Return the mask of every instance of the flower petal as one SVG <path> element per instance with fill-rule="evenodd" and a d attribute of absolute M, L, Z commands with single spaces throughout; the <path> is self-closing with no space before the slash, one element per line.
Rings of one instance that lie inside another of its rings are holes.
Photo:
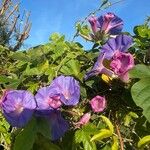
<path fill-rule="evenodd" d="M 22 127 L 26 125 L 31 118 L 34 111 L 36 107 L 36 103 L 34 97 L 30 92 L 23 90 L 11 90 L 6 92 L 2 99 L 1 106 L 3 114 L 8 122 L 14 127 Z"/>
<path fill-rule="evenodd" d="M 56 140 L 62 137 L 68 129 L 69 128 L 69 124 L 68 123 L 61 115 L 60 111 L 52 111 L 49 116 L 51 129 L 51 136 L 52 140 Z"/>
<path fill-rule="evenodd" d="M 59 94 L 57 90 L 53 88 L 48 86 L 49 87 L 43 87 L 38 90 L 36 96 L 35 94 L 36 103 L 37 101 L 37 106 L 38 106 L 36 110 L 37 110 L 36 113 L 38 115 L 46 115 L 54 109 L 56 109 L 60 107 L 61 105 L 61 101 L 58 99 L 60 94 Z"/>
<path fill-rule="evenodd" d="M 72 77 L 68 76 L 64 77 L 66 76 L 60 76 L 56 78 L 52 81 L 52 82 L 50 86 L 51 87 L 57 90 L 61 97 L 60 99 L 63 104 L 68 105 L 75 105 L 79 102 L 80 96 L 80 89 L 79 82 Z"/>
<path fill-rule="evenodd" d="M 105 97 L 104 97 L 97 95 L 97 96 L 93 98 L 90 102 L 90 104 L 92 108 L 93 111 L 96 112 L 102 112 L 106 107 L 106 101 Z"/>
<path fill-rule="evenodd" d="M 115 38 L 109 39 L 105 45 L 103 47 L 102 45 L 101 52 L 101 53 L 105 53 L 105 58 L 109 60 L 112 58 L 116 51 L 126 52 L 131 45 L 132 43 L 132 38 L 130 36 L 124 35 L 120 35 Z"/>

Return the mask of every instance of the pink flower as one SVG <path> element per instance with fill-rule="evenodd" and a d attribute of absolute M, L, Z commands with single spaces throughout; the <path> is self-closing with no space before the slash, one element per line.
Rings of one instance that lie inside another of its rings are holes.
<path fill-rule="evenodd" d="M 97 24 L 97 17 L 93 16 L 91 16 L 88 21 L 89 21 L 89 22 L 91 25 L 92 30 L 95 35 L 97 31 L 98 31 Z"/>
<path fill-rule="evenodd" d="M 90 102 L 90 104 L 92 108 L 93 111 L 96 112 L 102 112 L 106 107 L 106 101 L 105 97 L 104 97 L 97 95 L 97 96 L 93 98 Z"/>
<path fill-rule="evenodd" d="M 107 13 L 99 17 L 91 16 L 88 20 L 91 26 L 91 28 L 95 36 L 98 33 L 96 32 L 102 33 L 114 35 L 116 35 L 120 33 L 121 33 L 121 31 L 123 27 L 123 23 L 122 19 L 121 19 L 113 13 Z"/>
<path fill-rule="evenodd" d="M 113 71 L 122 81 L 127 82 L 129 80 L 128 71 L 132 69 L 134 66 L 134 60 L 133 55 L 129 53 L 125 53 L 123 52 L 117 51 L 114 55 L 112 59 L 112 63 L 111 61 L 110 66 Z"/>
<path fill-rule="evenodd" d="M 84 125 L 88 123 L 91 117 L 91 114 L 89 113 L 85 113 L 77 123 L 75 123 L 75 124 L 77 128 L 81 126 L 82 125 Z"/>

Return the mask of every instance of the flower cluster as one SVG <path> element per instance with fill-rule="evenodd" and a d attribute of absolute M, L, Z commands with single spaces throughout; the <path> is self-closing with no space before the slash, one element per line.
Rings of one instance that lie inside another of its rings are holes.
<path fill-rule="evenodd" d="M 55 140 L 60 138 L 68 129 L 69 125 L 67 121 L 61 116 L 60 108 L 62 105 L 73 106 L 77 104 L 78 104 L 80 97 L 80 87 L 78 81 L 76 81 L 73 77 L 67 76 L 69 77 L 62 76 L 60 76 L 55 79 L 52 82 L 49 87 L 44 87 L 38 90 L 36 96 L 35 94 L 35 98 L 37 103 L 36 115 L 40 117 L 44 117 L 49 118 L 49 120 L 51 127 L 51 136 L 52 140 Z"/>
<path fill-rule="evenodd" d="M 86 80 L 90 77 L 95 75 L 104 74 L 112 78 L 119 78 L 124 82 L 128 82 L 129 80 L 128 71 L 132 69 L 134 66 L 134 59 L 132 55 L 128 52 L 127 52 L 132 43 L 132 39 L 131 37 L 127 35 L 121 34 L 122 26 L 123 28 L 123 23 L 121 19 L 112 13 L 107 13 L 107 14 L 98 18 L 92 16 L 89 20 L 92 29 L 94 34 L 93 36 L 94 36 L 98 33 L 96 32 L 103 32 L 103 34 L 109 33 L 110 34 L 120 34 L 118 35 L 117 35 L 113 38 L 111 38 L 101 47 L 99 56 L 91 71 L 87 72 L 85 76 L 85 80 Z M 105 64 L 105 61 L 107 61 L 109 65 L 107 66 L 103 65 Z"/>
<path fill-rule="evenodd" d="M 122 19 L 121 19 L 113 13 L 106 13 L 106 14 L 97 18 L 96 16 L 93 16 L 89 18 L 89 22 L 91 26 L 92 31 L 93 33 L 91 35 L 92 39 L 96 40 L 100 40 L 102 35 L 106 34 L 115 35 L 119 34 L 121 31 L 123 27 L 123 23 Z"/>
<path fill-rule="evenodd" d="M 41 87 L 34 96 L 29 91 L 23 90 L 9 90 L 4 93 L 1 99 L 0 104 L 3 114 L 7 121 L 14 127 L 24 127 L 29 121 L 32 118 L 33 114 L 37 117 L 43 117 L 47 119 L 49 123 L 51 130 L 51 139 L 56 140 L 63 136 L 68 129 L 69 125 L 68 121 L 64 119 L 61 113 L 61 109 L 63 105 L 68 106 L 74 106 L 79 103 L 80 95 L 80 87 L 79 82 L 70 76 L 65 76 L 61 75 L 53 80 L 50 85 L 45 87 Z M 98 39 L 100 34 L 104 34 L 115 35 L 115 37 L 109 39 L 100 49 L 100 53 L 96 62 L 91 70 L 85 74 L 85 80 L 95 75 L 104 74 L 112 78 L 118 78 L 125 82 L 129 81 L 128 71 L 134 67 L 134 60 L 133 55 L 127 52 L 132 43 L 132 39 L 129 35 L 120 34 L 123 27 L 123 21 L 113 13 L 108 13 L 103 16 L 97 18 L 93 16 L 89 19 L 93 33 L 91 36 L 94 39 Z M 93 112 L 96 113 L 103 112 L 106 107 L 106 101 L 105 96 L 96 95 L 89 103 Z M 91 113 L 89 112 L 83 115 L 79 121 L 75 124 L 77 128 L 83 125 L 88 123 L 91 117 Z M 106 62 L 107 60 L 107 66 Z"/>
<path fill-rule="evenodd" d="M 73 77 L 67 76 L 68 77 L 62 76 L 60 76 L 55 79 L 52 82 L 50 86 L 40 88 L 34 97 L 29 91 L 23 90 L 10 90 L 5 92 L 1 100 L 1 108 L 4 115 L 7 121 L 14 127 L 24 127 L 28 122 L 31 118 L 34 112 L 36 117 L 43 117 L 47 118 L 50 124 L 51 128 L 51 136 L 52 140 L 54 140 L 58 139 L 68 130 L 69 126 L 68 122 L 63 118 L 61 114 L 60 107 L 63 105 L 75 105 L 79 102 L 80 96 L 80 87 L 78 81 L 76 81 Z"/>

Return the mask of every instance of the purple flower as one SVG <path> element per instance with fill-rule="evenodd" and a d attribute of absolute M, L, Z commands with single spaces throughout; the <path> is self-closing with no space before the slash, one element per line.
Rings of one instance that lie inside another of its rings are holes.
<path fill-rule="evenodd" d="M 116 51 L 125 52 L 127 52 L 128 48 L 131 46 L 132 42 L 132 38 L 130 36 L 124 35 L 120 35 L 115 38 L 109 39 L 105 45 L 103 47 L 102 45 L 101 52 L 101 53 L 105 53 L 105 58 L 109 60 L 110 59 L 112 58 Z"/>
<path fill-rule="evenodd" d="M 49 115 L 48 120 L 49 118 L 51 129 L 51 138 L 52 140 L 56 140 L 62 137 L 68 129 L 69 127 L 69 125 L 67 121 L 61 116 L 61 112 L 57 110 L 53 110 Z"/>
<path fill-rule="evenodd" d="M 103 16 L 99 16 L 101 17 L 97 18 L 94 16 L 93 16 L 89 18 L 89 22 L 91 25 L 92 30 L 94 34 L 95 35 L 98 31 L 106 34 L 108 33 L 112 35 L 115 35 L 120 33 L 123 27 L 123 23 L 122 19 L 121 19 L 113 13 L 108 13 Z"/>
<path fill-rule="evenodd" d="M 114 55 L 113 58 L 112 62 L 110 64 L 111 69 L 115 72 L 114 73 L 118 75 L 121 80 L 127 82 L 129 80 L 128 71 L 134 67 L 134 60 L 133 56 L 129 53 L 125 53 L 117 51 Z"/>
<path fill-rule="evenodd" d="M 88 21 L 89 21 L 89 22 L 91 25 L 92 30 L 95 35 L 98 30 L 97 26 L 98 22 L 97 17 L 93 16 L 91 16 Z"/>
<path fill-rule="evenodd" d="M 80 89 L 79 82 L 74 79 L 73 77 L 68 76 L 66 77 L 61 75 L 61 76 L 58 77 L 53 80 L 50 86 L 52 88 L 56 89 L 57 92 L 60 93 L 60 99 L 63 104 L 68 105 L 75 105 L 79 102 L 80 96 Z"/>
<path fill-rule="evenodd" d="M 36 103 L 37 101 L 37 106 L 38 106 L 36 110 L 37 110 L 37 114 L 38 114 L 41 115 L 39 114 L 44 115 L 49 114 L 49 112 L 50 112 L 54 109 L 55 109 L 59 108 L 62 104 L 60 100 L 60 93 L 57 92 L 56 89 L 55 89 L 51 87 L 44 87 L 42 88 L 41 88 L 38 90 L 36 96 L 35 94 Z"/>
<path fill-rule="evenodd" d="M 103 74 L 104 74 L 110 77 L 115 77 L 115 76 L 114 72 L 109 69 L 108 70 L 105 66 L 104 68 L 103 62 L 105 57 L 105 53 L 101 53 L 98 58 L 95 64 L 94 63 L 94 67 L 88 72 L 86 74 L 84 78 L 86 80 L 91 77 L 96 75 Z"/>
<path fill-rule="evenodd" d="M 3 114 L 8 122 L 14 127 L 22 127 L 26 125 L 31 118 L 35 108 L 36 108 L 36 103 L 34 97 L 30 92 L 23 90 L 10 90 L 5 92 L 1 102 L 1 107 Z"/>
<path fill-rule="evenodd" d="M 82 125 L 86 125 L 89 121 L 91 117 L 91 113 L 85 113 L 77 123 L 75 123 L 76 127 L 78 128 Z"/>
<path fill-rule="evenodd" d="M 129 53 L 126 53 L 128 49 L 131 45 L 132 43 L 132 39 L 130 36 L 124 35 L 120 35 L 116 37 L 116 38 L 108 40 L 106 44 L 103 46 L 99 56 L 91 71 L 87 72 L 85 76 L 85 80 L 86 80 L 90 77 L 101 74 L 104 74 L 110 77 L 114 78 L 119 77 L 122 81 L 127 82 L 129 78 L 128 75 L 128 71 L 134 67 L 134 60 L 133 56 Z M 103 65 L 103 63 L 105 59 L 110 60 L 111 63 L 109 67 L 108 65 L 108 68 Z"/>
<path fill-rule="evenodd" d="M 100 112 L 104 111 L 104 110 L 106 107 L 106 101 L 105 97 L 99 96 L 99 95 L 95 97 L 90 101 L 90 104 L 92 108 L 93 112 Z"/>

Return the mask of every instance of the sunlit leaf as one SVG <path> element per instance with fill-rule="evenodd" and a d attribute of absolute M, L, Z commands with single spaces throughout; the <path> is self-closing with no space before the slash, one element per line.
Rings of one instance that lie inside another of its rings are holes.
<path fill-rule="evenodd" d="M 146 136 L 141 139 L 140 140 L 138 143 L 138 148 L 141 148 L 150 143 L 150 135 L 148 135 Z"/>
<path fill-rule="evenodd" d="M 97 140 L 95 141 L 103 140 L 104 139 L 112 136 L 112 132 L 110 130 L 106 129 L 101 129 L 98 134 L 96 134 L 92 137 L 90 141 L 94 141 Z"/>

